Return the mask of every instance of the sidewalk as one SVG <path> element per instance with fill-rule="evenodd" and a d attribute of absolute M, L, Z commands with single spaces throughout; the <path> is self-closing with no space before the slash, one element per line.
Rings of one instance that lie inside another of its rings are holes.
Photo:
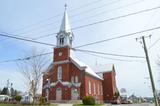
<path fill-rule="evenodd" d="M 61 104 L 58 104 L 58 106 L 72 106 L 74 104 L 66 104 L 68 103 L 64 104 L 65 103 Z"/>

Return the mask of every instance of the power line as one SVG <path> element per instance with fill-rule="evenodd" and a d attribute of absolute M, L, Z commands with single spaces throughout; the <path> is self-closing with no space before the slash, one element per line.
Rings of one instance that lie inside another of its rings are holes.
<path fill-rule="evenodd" d="M 24 29 L 32 27 L 38 24 L 41 24 L 43 22 L 48 21 L 57 17 L 61 16 L 62 14 L 61 13 L 56 15 L 55 15 L 45 19 L 39 21 L 29 25 L 23 27 L 19 29 L 17 29 L 13 32 L 21 31 L 19 30 L 24 30 Z M 99 2 L 103 0 L 96 0 L 91 2 L 90 2 L 84 5 L 81 5 L 81 6 L 74 9 L 69 10 L 72 11 L 73 11 L 83 8 L 81 7 L 86 7 L 91 6 L 91 5 Z"/>
<path fill-rule="evenodd" d="M 13 62 L 18 61 L 31 60 L 29 59 L 35 58 L 41 56 L 48 55 L 54 52 L 47 52 L 49 53 L 37 54 L 39 55 L 30 56 L 23 58 L 14 59 L 10 60 L 5 60 L 0 62 L 1 63 Z"/>
<path fill-rule="evenodd" d="M 55 45 L 43 42 L 41 42 L 33 40 L 22 38 L 14 36 L 12 36 L 5 34 L 0 34 L 0 36 L 7 37 L 7 38 L 11 38 L 24 41 L 28 41 L 29 42 L 41 44 L 54 47 Z"/>
<path fill-rule="evenodd" d="M 44 20 L 39 21 L 35 23 L 28 25 L 18 29 L 17 29 L 12 32 L 17 32 L 23 30 L 27 28 L 30 28 L 38 24 L 41 24 L 42 22 L 50 20 L 57 17 L 61 16 L 61 14 L 59 14 L 48 18 Z"/>
<path fill-rule="evenodd" d="M 98 41 L 89 43 L 82 45 L 74 47 L 74 48 L 78 48 L 91 45 L 104 42 L 117 39 L 130 36 L 137 34 L 146 32 L 154 30 L 160 29 L 160 25 L 159 27 L 156 27 L 144 30 L 131 33 L 116 37 L 111 38 Z M 31 40 L 27 39 L 14 36 L 12 36 L 5 34 L 0 34 L 0 36 L 2 36 L 15 39 L 26 41 L 36 43 L 42 44 L 50 46 L 55 46 L 55 45 L 47 43 L 37 41 L 33 40 Z"/>
<path fill-rule="evenodd" d="M 124 55 L 107 53 L 98 52 L 86 50 L 79 50 L 71 48 L 74 49 L 72 50 L 78 51 L 89 54 L 94 56 L 103 58 L 113 60 L 119 61 L 132 62 L 140 62 L 142 61 L 134 60 L 130 60 L 126 59 L 128 60 L 122 59 L 120 59 L 107 57 L 96 55 L 97 54 L 109 55 L 122 57 L 126 57 L 139 58 L 143 58 L 145 57 L 137 56 L 132 56 Z M 39 54 L 34 56 L 30 56 L 23 58 L 14 59 L 1 61 L 0 63 L 4 63 L 11 62 L 20 61 L 29 60 L 33 58 L 35 58 L 41 56 L 52 54 L 54 52 L 46 52 L 48 53 Z"/>
<path fill-rule="evenodd" d="M 106 39 L 94 42 L 89 43 L 82 45 L 74 47 L 74 48 L 78 48 L 91 45 L 104 42 L 113 40 L 125 37 L 131 36 L 137 34 L 146 32 L 154 30 L 160 29 L 160 25 L 159 27 L 156 27 L 144 30 L 131 33 L 116 37 Z M 0 34 L 0 36 L 2 36 L 15 39 L 20 40 L 31 42 L 41 44 L 52 46 L 56 46 L 55 45 L 47 43 L 37 41 L 33 40 L 31 40 L 23 38 L 12 36 L 5 34 Z"/>
<path fill-rule="evenodd" d="M 88 10 L 80 12 L 80 13 L 72 15 L 71 17 L 75 17 L 84 13 L 86 14 L 87 13 L 88 14 L 90 12 L 94 12 L 92 11 L 99 9 L 100 8 L 107 7 L 105 6 L 109 5 L 122 1 L 120 0 L 116 0 L 111 2 L 98 6 L 99 7 L 95 7 Z"/>
<path fill-rule="evenodd" d="M 132 3 L 129 3 L 129 4 L 112 9 L 115 9 L 107 10 L 107 11 L 102 11 L 102 12 L 96 14 L 88 17 L 85 17 L 85 18 L 79 19 L 72 22 L 72 24 L 75 23 L 88 19 L 97 17 L 99 15 L 106 13 L 106 12 L 110 12 L 114 10 L 121 9 L 121 8 L 124 8 L 134 4 L 133 5 L 138 3 L 144 1 L 144 0 L 139 0 Z M 57 23 L 58 21 L 51 23 L 45 25 L 51 25 Z M 34 39 L 40 39 L 40 38 L 43 38 L 43 36 L 42 37 L 40 36 Z M 46 31 L 53 30 L 53 28 L 48 30 L 45 30 L 45 33 Z M 33 31 L 35 31 L 35 29 L 33 29 Z M 54 28 L 57 28 L 57 27 L 54 27 Z M 44 32 L 44 31 L 41 31 L 41 32 Z M 25 37 L 27 34 L 25 34 Z M 31 32 L 32 30 L 30 30 Z M 40 32 L 37 32 L 40 33 Z M 22 34 L 24 34 L 22 33 Z M 91 11 L 91 10 L 90 10 Z M 92 11 L 93 11 L 93 10 Z M 28 31 L 27 31 L 28 32 Z M 37 34 L 37 33 L 36 33 Z M 45 36 L 44 37 L 45 37 Z"/>
<path fill-rule="evenodd" d="M 91 53 L 100 54 L 114 56 L 122 57 L 135 58 L 139 58 L 144 59 L 146 57 L 141 56 L 137 56 L 125 55 L 119 54 L 107 53 L 94 51 L 88 50 L 76 49 L 72 48 L 76 51 L 87 52 Z"/>
<path fill-rule="evenodd" d="M 95 2 L 91 2 L 84 5 L 71 10 L 69 11 L 71 12 L 76 10 L 81 9 L 84 7 L 86 7 L 91 6 L 91 5 L 96 3 L 100 1 L 103 1 L 101 0 L 96 0 Z M 115 2 L 119 1 L 121 0 L 116 0 L 111 2 L 107 3 L 110 4 L 111 4 Z"/>
<path fill-rule="evenodd" d="M 157 44 L 160 40 L 160 38 L 159 38 L 147 49 L 150 49 Z"/>
<path fill-rule="evenodd" d="M 72 48 L 73 50 L 78 51 L 85 53 L 89 53 L 87 54 L 91 53 L 95 53 L 91 55 L 97 56 L 99 56 L 94 54 L 98 54 L 109 55 L 113 56 L 126 57 L 139 58 L 143 58 L 145 57 L 137 56 L 133 56 L 123 55 L 117 54 L 105 53 L 92 51 L 86 50 L 81 50 L 77 49 L 79 50 Z M 4 63 L 11 62 L 20 61 L 29 60 L 33 58 L 35 58 L 41 56 L 52 54 L 54 52 L 46 52 L 48 53 L 39 54 L 34 56 L 30 56 L 23 58 L 14 59 L 1 61 L 0 63 Z M 113 58 L 105 57 L 105 58 L 114 60 L 123 61 L 131 62 L 132 60 L 117 59 Z"/>
<path fill-rule="evenodd" d="M 23 36 L 12 34 L 5 32 L 0 32 L 2 34 L 6 34 L 15 36 L 20 37 L 21 37 Z M 32 38 L 24 36 L 23 38 L 32 39 Z"/>
<path fill-rule="evenodd" d="M 76 22 L 78 22 L 85 19 L 93 18 L 99 15 L 103 14 L 107 12 L 108 13 L 113 11 L 114 10 L 115 10 L 127 7 L 131 5 L 137 4 L 138 3 L 143 1 L 145 0 L 138 0 L 138 1 L 131 3 L 130 3 L 126 5 L 122 6 L 112 9 L 105 11 L 103 11 L 94 15 L 87 17 L 86 17 L 82 19 L 76 20 Z M 75 22 L 74 21 L 74 23 L 75 23 Z"/>
<path fill-rule="evenodd" d="M 157 40 L 150 46 L 149 47 L 148 49 L 151 49 L 160 39 L 160 38 Z M 153 18 L 156 12 L 157 14 L 157 11 L 156 11 L 155 11 L 150 18 L 150 22 L 152 17 Z M 152 34 L 153 33 L 149 34 L 152 35 Z M 149 22 L 148 23 L 149 25 Z M 147 27 L 147 24 L 146 25 Z"/>
<path fill-rule="evenodd" d="M 98 24 L 109 21 L 117 19 L 126 17 L 138 14 L 143 13 L 150 11 L 157 10 L 155 9 L 160 9 L 160 6 L 156 7 L 148 9 L 143 10 L 136 12 L 124 15 L 112 18 L 99 21 L 92 23 L 80 26 L 73 28 L 71 29 L 73 30 L 83 28 L 88 26 L 92 26 L 93 25 Z"/>
<path fill-rule="evenodd" d="M 159 27 L 156 27 L 148 29 L 135 32 L 127 34 L 125 34 L 121 36 L 114 37 L 102 40 L 94 42 L 89 43 L 82 45 L 74 47 L 74 48 L 78 48 L 82 47 L 96 44 L 101 43 L 108 41 L 109 41 L 121 38 L 127 37 L 141 33 L 148 32 L 154 30 L 160 29 L 160 25 Z"/>
<path fill-rule="evenodd" d="M 160 9 L 160 6 L 156 7 L 148 9 L 143 10 L 136 12 L 128 14 L 115 17 L 103 20 L 94 22 L 89 24 L 82 25 L 77 27 L 72 28 L 72 30 L 75 30 L 83 28 L 90 26 L 91 26 L 102 23 L 114 20 L 121 18 L 124 18 L 129 16 L 136 15 L 138 14 L 147 12 L 152 11 L 158 9 Z M 37 39 L 41 38 L 46 37 L 47 37 L 47 36 L 43 36 L 42 34 L 42 36 Z M 52 33 L 49 35 L 48 36 L 52 35 L 52 34 L 56 34 L 54 33 Z"/>
<path fill-rule="evenodd" d="M 71 15 L 71 17 L 75 17 L 79 15 L 81 15 L 85 13 L 86 14 L 87 13 L 88 14 L 88 12 L 93 12 L 95 10 L 100 8 L 102 8 L 108 5 L 110 5 L 110 4 L 116 3 L 121 0 L 120 0 L 113 1 L 106 4 L 104 4 L 94 8 L 91 8 L 92 9 L 86 10 L 86 11 L 83 11 L 77 14 Z M 28 30 L 21 33 L 18 33 L 18 34 L 24 34 L 28 32 L 35 31 L 35 30 L 39 30 L 39 28 L 45 28 L 46 26 L 52 25 L 58 23 L 58 21 L 56 21 L 51 23 L 48 23 L 35 28 L 32 28 L 33 29 Z M 82 7 L 81 8 L 82 8 Z M 45 27 L 44 27 L 45 26 Z M 57 27 L 56 28 L 57 28 Z"/>
<path fill-rule="evenodd" d="M 12 34 L 5 32 L 0 32 L 2 34 L 12 35 L 17 37 L 21 37 L 23 36 Z M 2 41 L 7 41 L 9 39 L 6 38 L 1 40 L 0 39 L 0 43 Z M 31 40 L 35 40 L 29 37 L 25 37 L 25 36 L 22 38 L 30 39 Z"/>
<path fill-rule="evenodd" d="M 80 26 L 73 28 L 71 29 L 74 30 L 86 27 L 91 26 L 97 24 L 98 24 L 109 21 L 114 20 L 121 18 L 122 18 L 134 15 L 146 12 L 155 10 L 160 8 L 160 6 L 159 6 L 157 7 L 156 7 L 148 9 L 143 10 L 136 12 L 124 15 L 116 17 L 110 18 L 111 19 L 107 19 L 100 21 L 99 21 L 92 23 Z M 58 34 L 56 33 L 52 33 L 50 34 L 44 35 L 38 38 L 41 38 L 53 35 L 54 34 Z"/>
<path fill-rule="evenodd" d="M 97 57 L 105 59 L 113 60 L 117 61 L 128 62 L 138 62 L 145 63 L 143 61 L 133 60 L 127 60 L 129 59 L 126 60 L 124 59 L 112 58 L 104 56 L 102 56 L 90 53 L 87 53 L 87 54 Z M 85 51 L 84 53 L 86 53 Z M 82 50 L 82 52 L 83 52 L 83 51 Z"/>

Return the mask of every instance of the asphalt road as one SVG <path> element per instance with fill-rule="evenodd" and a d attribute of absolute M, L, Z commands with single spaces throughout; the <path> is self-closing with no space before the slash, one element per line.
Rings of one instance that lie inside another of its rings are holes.
<path fill-rule="evenodd" d="M 111 104 L 113 105 L 108 104 L 103 106 L 154 106 L 154 104 L 144 103 L 140 103 L 142 104 L 120 104 L 116 105 L 118 104 L 115 105 Z M 72 104 L 62 104 L 64 103 L 57 105 L 59 106 L 72 106 Z"/>
<path fill-rule="evenodd" d="M 154 106 L 154 104 L 146 103 L 143 103 L 139 104 L 124 104 L 114 105 L 110 105 L 113 106 Z"/>

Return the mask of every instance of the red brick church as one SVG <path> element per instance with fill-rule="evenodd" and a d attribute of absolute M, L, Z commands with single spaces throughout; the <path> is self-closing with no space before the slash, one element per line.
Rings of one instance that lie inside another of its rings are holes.
<path fill-rule="evenodd" d="M 74 38 L 73 33 L 70 26 L 67 13 L 67 12 L 66 8 L 64 14 L 61 25 L 60 30 L 56 37 L 57 41 L 57 45 L 54 49 L 54 56 L 53 61 L 46 72 L 44 73 L 43 78 L 43 84 L 42 95 L 51 101 L 63 101 L 76 100 L 80 100 L 85 96 L 89 95 L 94 96 L 97 101 L 104 102 L 109 102 L 113 100 L 114 98 L 115 92 L 119 91 L 117 89 L 115 75 L 115 69 L 113 64 L 96 66 L 92 68 L 85 64 L 79 60 L 74 56 L 74 50 L 72 50 L 72 43 Z"/>

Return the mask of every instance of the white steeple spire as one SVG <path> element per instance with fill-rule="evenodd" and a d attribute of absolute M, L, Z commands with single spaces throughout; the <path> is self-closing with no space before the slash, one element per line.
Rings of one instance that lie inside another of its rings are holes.
<path fill-rule="evenodd" d="M 61 46 L 59 47 L 64 46 L 72 46 L 73 34 L 71 30 L 70 23 L 69 25 L 69 20 L 67 12 L 67 6 L 65 3 L 65 10 L 64 14 L 60 28 L 59 33 L 57 35 L 57 46 Z"/>
<path fill-rule="evenodd" d="M 68 32 L 71 32 L 71 28 L 69 22 L 67 10 L 67 4 L 65 4 L 65 10 L 63 18 L 60 29 L 60 33 L 62 31 Z"/>

